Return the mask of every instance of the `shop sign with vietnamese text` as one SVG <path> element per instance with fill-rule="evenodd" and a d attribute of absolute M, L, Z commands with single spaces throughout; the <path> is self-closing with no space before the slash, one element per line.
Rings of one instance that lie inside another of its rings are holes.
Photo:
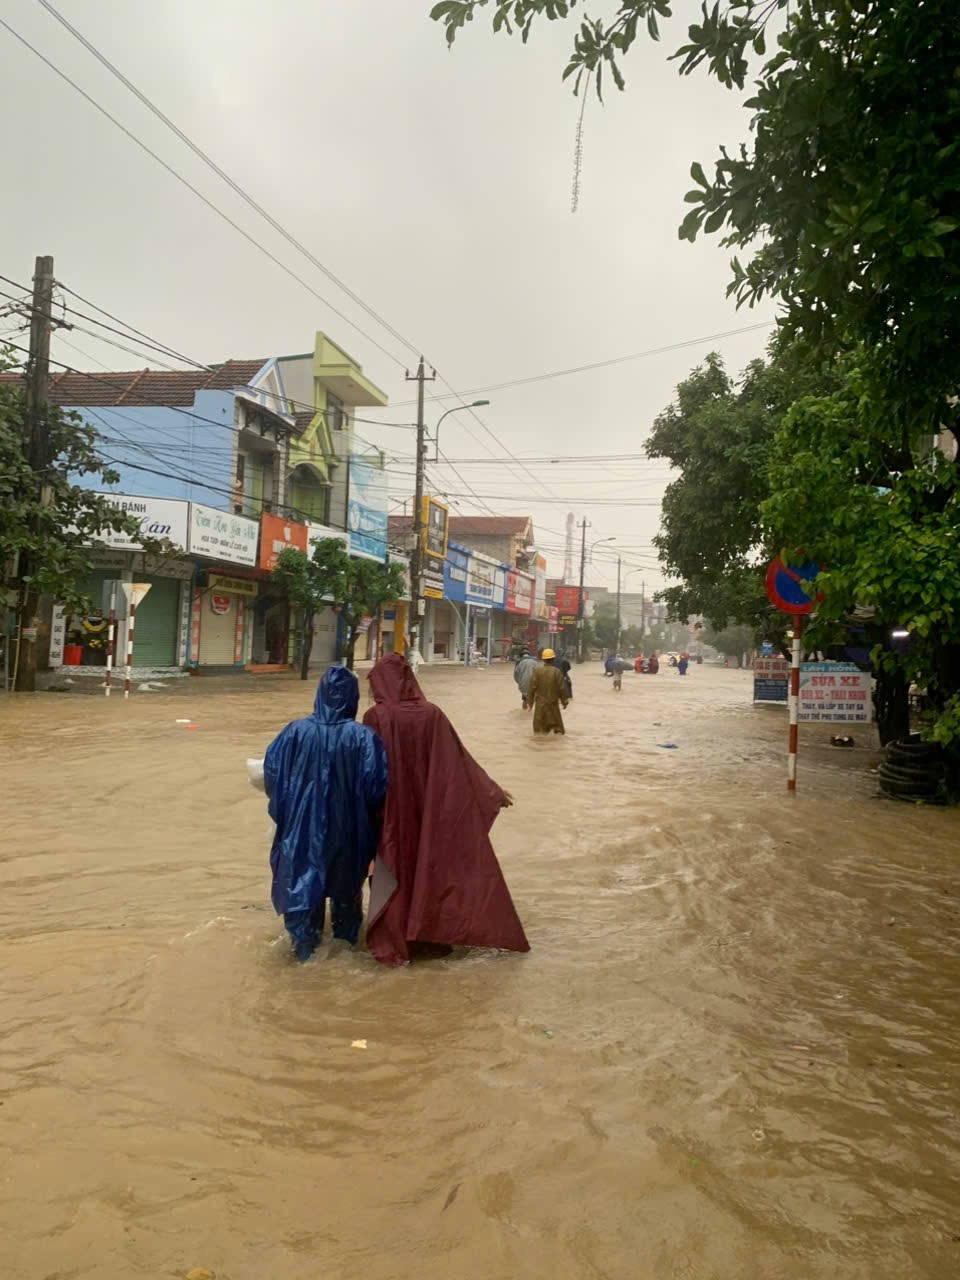
<path fill-rule="evenodd" d="M 197 503 L 191 503 L 188 532 L 188 549 L 191 553 L 211 559 L 253 567 L 256 563 L 259 527 L 257 522 L 240 515 L 223 512 Z"/>

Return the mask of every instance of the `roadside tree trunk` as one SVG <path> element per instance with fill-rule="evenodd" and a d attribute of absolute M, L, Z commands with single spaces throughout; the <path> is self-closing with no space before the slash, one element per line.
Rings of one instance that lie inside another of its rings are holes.
<path fill-rule="evenodd" d="M 301 650 L 300 678 L 304 681 L 308 679 L 310 658 L 311 657 L 314 634 L 313 630 L 314 614 L 312 610 L 306 610 L 304 616 L 304 629 Z"/>
<path fill-rule="evenodd" d="M 35 630 L 39 623 L 39 592 L 29 588 L 25 589 L 19 627 L 16 633 L 17 642 L 16 659 L 16 677 L 14 688 L 16 692 L 34 692 L 36 687 L 37 653 L 37 636 L 30 639 L 24 637 L 24 631 Z"/>
<path fill-rule="evenodd" d="M 887 672 L 879 669 L 876 675 L 876 687 L 874 698 L 877 727 L 881 745 L 886 746 L 889 742 L 906 740 L 910 733 L 909 713 L 909 688 L 903 671 Z"/>

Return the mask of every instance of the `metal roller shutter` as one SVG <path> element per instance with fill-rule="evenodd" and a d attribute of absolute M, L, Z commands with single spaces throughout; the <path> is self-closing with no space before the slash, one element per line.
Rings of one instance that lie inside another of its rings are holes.
<path fill-rule="evenodd" d="M 136 611 L 133 654 L 133 664 L 139 666 L 171 666 L 176 664 L 179 621 L 180 583 L 175 579 L 146 575 L 137 575 L 137 580 L 151 583 L 151 589 L 138 606 Z"/>

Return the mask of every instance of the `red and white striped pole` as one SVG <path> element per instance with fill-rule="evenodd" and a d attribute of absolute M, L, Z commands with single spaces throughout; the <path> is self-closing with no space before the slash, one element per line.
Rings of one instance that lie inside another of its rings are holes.
<path fill-rule="evenodd" d="M 128 699 L 129 695 L 134 635 L 136 604 L 136 591 L 130 591 L 129 620 L 124 683 L 124 700 Z"/>
<path fill-rule="evenodd" d="M 800 675 L 802 624 L 802 614 L 793 617 L 792 640 L 792 654 L 789 693 L 789 731 L 788 754 L 788 772 L 787 789 L 792 792 L 796 790 Z"/>
<path fill-rule="evenodd" d="M 105 696 L 109 697 L 111 692 L 111 681 L 114 653 L 114 646 L 116 615 L 116 582 L 114 581 L 111 585 L 106 662 Z"/>

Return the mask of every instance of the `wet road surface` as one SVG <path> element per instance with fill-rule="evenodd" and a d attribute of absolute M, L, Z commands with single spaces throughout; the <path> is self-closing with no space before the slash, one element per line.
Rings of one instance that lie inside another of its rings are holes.
<path fill-rule="evenodd" d="M 0 866 L 0 1255 L 4 1280 L 62 1280 L 117 1274 L 171 1278 L 205 1265 L 221 1280 L 515 1280 L 834 1280 L 892 1280 L 960 1275 L 960 1032 L 957 1025 L 960 815 L 879 800 L 867 767 L 878 758 L 863 730 L 853 752 L 828 747 L 829 727 L 801 728 L 800 792 L 784 794 L 784 711 L 751 707 L 748 674 L 694 666 L 688 676 L 627 677 L 618 696 L 595 664 L 577 671 L 566 739 L 533 740 L 508 670 L 424 669 L 424 689 L 449 712 L 470 749 L 518 803 L 496 823 L 494 841 L 533 948 L 528 956 L 467 952 L 393 972 L 345 949 L 296 967 L 269 904 L 265 802 L 246 783 L 244 765 L 286 720 L 310 708 L 313 686 L 267 677 L 219 694 L 135 695 L 131 702 L 49 695 L 0 701 L 4 825 Z"/>

